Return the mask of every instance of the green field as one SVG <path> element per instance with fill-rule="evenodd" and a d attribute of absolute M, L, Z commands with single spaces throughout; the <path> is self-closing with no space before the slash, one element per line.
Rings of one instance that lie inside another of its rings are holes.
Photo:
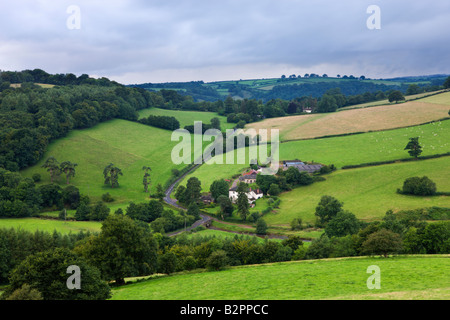
<path fill-rule="evenodd" d="M 227 123 L 227 118 L 216 113 L 212 112 L 188 111 L 170 110 L 166 109 L 154 108 L 149 109 L 144 109 L 139 111 L 139 118 L 144 118 L 150 115 L 163 116 L 172 116 L 176 118 L 180 123 L 180 127 L 183 128 L 187 125 L 193 125 L 195 121 L 201 121 L 205 123 L 209 124 L 212 118 L 216 117 L 220 120 L 221 128 L 222 130 L 231 129 L 236 125 L 232 123 Z"/>
<path fill-rule="evenodd" d="M 401 188 L 405 179 L 414 176 L 427 176 L 436 183 L 438 191 L 446 192 L 450 191 L 450 156 L 442 158 L 361 168 L 336 171 L 326 176 L 326 181 L 318 182 L 308 186 L 299 187 L 280 195 L 281 200 L 280 209 L 275 213 L 266 214 L 265 219 L 269 225 L 288 225 L 293 218 L 300 217 L 306 222 L 315 223 L 315 208 L 324 194 L 332 196 L 345 203 L 343 208 L 355 214 L 357 218 L 364 220 L 372 220 L 381 219 L 385 214 L 387 210 L 395 210 L 412 209 L 436 206 L 441 207 L 450 207 L 450 200 L 448 196 L 421 197 L 396 194 L 397 188 Z"/>
<path fill-rule="evenodd" d="M 450 120 L 447 120 L 424 125 L 405 128 L 338 137 L 308 140 L 293 141 L 280 144 L 280 160 L 284 160 L 299 159 L 303 161 L 314 161 L 325 164 L 333 164 L 338 167 L 346 165 L 352 165 L 371 162 L 386 161 L 404 158 L 408 158 L 409 154 L 404 148 L 408 142 L 410 137 L 420 137 L 419 141 L 423 148 L 422 156 L 445 153 L 450 152 Z"/>
<path fill-rule="evenodd" d="M 42 231 L 51 233 L 56 230 L 58 232 L 63 234 L 83 232 L 100 232 L 101 226 L 101 222 L 87 221 L 68 221 L 66 222 L 58 220 L 51 220 L 35 218 L 25 218 L 17 219 L 0 219 L 0 228 L 4 228 L 8 229 L 11 228 L 24 230 L 33 232 L 38 231 Z"/>
<path fill-rule="evenodd" d="M 185 274 L 169 276 L 136 283 L 113 289 L 113 300 L 255 300 L 289 300 L 340 299 L 344 300 L 363 299 L 450 299 L 450 282 L 448 275 L 450 268 L 449 254 L 436 256 L 402 256 L 386 258 L 371 258 L 367 257 L 302 261 L 235 267 L 222 271 Z M 380 267 L 380 289 L 368 290 L 367 281 L 371 274 L 367 273 L 367 268 L 373 265 Z"/>
<path fill-rule="evenodd" d="M 49 156 L 54 156 L 59 162 L 70 161 L 79 164 L 76 168 L 76 175 L 70 182 L 79 188 L 81 193 L 89 195 L 95 201 L 100 200 L 102 194 L 109 192 L 117 201 L 112 205 L 125 204 L 131 201 L 140 202 L 145 201 L 149 196 L 143 192 L 142 180 L 143 176 L 142 166 L 148 166 L 152 167 L 151 176 L 151 192 L 154 192 L 158 183 L 164 184 L 170 177 L 172 168 L 182 169 L 185 164 L 175 165 L 171 160 L 171 150 L 178 142 L 171 142 L 171 131 L 156 128 L 124 120 L 111 120 L 89 129 L 81 130 L 75 130 L 69 133 L 67 137 L 59 139 L 51 144 L 41 161 L 36 165 L 20 172 L 25 177 L 31 177 L 35 172 L 42 175 L 42 184 L 50 183 L 50 176 L 41 166 Z M 122 169 L 123 175 L 119 179 L 120 187 L 114 189 L 104 185 L 103 170 L 110 162 Z M 63 175 L 59 182 L 60 186 L 65 186 L 65 178 Z"/>

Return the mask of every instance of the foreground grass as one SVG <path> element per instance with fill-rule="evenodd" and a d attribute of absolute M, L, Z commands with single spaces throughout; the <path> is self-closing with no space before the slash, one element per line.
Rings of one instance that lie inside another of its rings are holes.
<path fill-rule="evenodd" d="M 448 275 L 450 268 L 449 254 L 435 256 L 402 256 L 387 258 L 367 257 L 302 261 L 235 267 L 223 271 L 185 274 L 160 278 L 128 285 L 113 289 L 112 300 L 214 300 L 218 299 L 255 300 L 260 299 L 264 300 L 343 299 L 450 299 L 450 282 Z M 370 291 L 367 287 L 367 280 L 369 276 L 366 269 L 372 265 L 378 265 L 381 271 L 381 289 Z"/>

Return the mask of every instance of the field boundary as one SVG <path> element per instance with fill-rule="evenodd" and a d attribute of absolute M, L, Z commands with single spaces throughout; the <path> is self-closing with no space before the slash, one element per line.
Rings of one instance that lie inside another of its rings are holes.
<path fill-rule="evenodd" d="M 343 170 L 359 168 L 375 166 L 398 163 L 416 161 L 421 161 L 438 158 L 449 156 L 450 156 L 450 152 L 447 152 L 447 153 L 424 156 L 416 158 L 404 158 L 392 160 L 383 161 L 375 162 L 365 163 L 354 165 L 347 165 L 340 168 Z"/>
<path fill-rule="evenodd" d="M 439 119 L 430 121 L 423 123 L 406 126 L 391 128 L 375 130 L 363 131 L 348 133 L 321 136 L 310 138 L 305 138 L 286 140 L 280 141 L 280 143 L 284 143 L 300 141 L 313 140 L 331 138 L 348 136 L 376 132 L 390 131 L 395 130 L 414 127 L 417 127 L 429 124 L 450 120 L 450 117 L 446 117 Z"/>

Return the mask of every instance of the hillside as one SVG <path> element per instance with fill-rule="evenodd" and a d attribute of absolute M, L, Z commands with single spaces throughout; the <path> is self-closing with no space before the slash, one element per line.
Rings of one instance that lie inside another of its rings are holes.
<path fill-rule="evenodd" d="M 287 75 L 283 78 L 247 79 L 209 82 L 198 81 L 186 82 L 160 83 L 146 83 L 130 85 L 133 87 L 140 87 L 151 91 L 168 90 L 175 90 L 184 95 L 190 95 L 197 101 L 205 100 L 210 101 L 223 100 L 229 95 L 237 99 L 242 99 L 246 98 L 267 101 L 271 99 L 283 99 L 290 100 L 304 96 L 320 97 L 327 91 L 331 89 L 340 88 L 341 92 L 346 95 L 356 95 L 363 94 L 367 92 L 386 92 L 390 90 L 400 90 L 405 92 L 410 84 L 416 84 L 422 87 L 431 87 L 440 85 L 445 81 L 446 75 L 436 75 L 417 77 L 410 77 L 390 79 L 368 79 L 368 78 L 350 75 L 342 75 L 342 77 L 335 77 L 324 75 L 308 74 L 306 75 Z"/>
<path fill-rule="evenodd" d="M 149 198 L 143 191 L 142 181 L 143 173 L 142 166 L 151 166 L 151 192 L 155 192 L 157 184 L 165 184 L 172 174 L 171 170 L 176 168 L 181 170 L 185 165 L 174 165 L 171 160 L 171 150 L 178 142 L 171 142 L 171 131 L 146 126 L 138 123 L 122 120 L 111 120 L 89 129 L 71 131 L 68 136 L 51 143 L 42 160 L 36 165 L 22 171 L 23 176 L 30 177 L 36 172 L 42 175 L 42 184 L 50 183 L 50 176 L 41 166 L 47 157 L 53 156 L 60 162 L 67 160 L 78 164 L 76 171 L 76 176 L 72 179 L 72 183 L 79 188 L 81 193 L 87 194 L 95 200 L 100 200 L 102 194 L 108 192 L 116 199 L 117 203 L 127 204 L 131 201 L 141 202 Z M 115 189 L 103 185 L 103 170 L 111 162 L 123 170 L 123 176 L 119 179 L 120 187 Z M 62 178 L 59 183 L 64 186 L 65 182 Z"/>
<path fill-rule="evenodd" d="M 400 256 L 388 259 L 363 257 L 359 258 L 312 260 L 238 267 L 229 268 L 225 271 L 176 275 L 149 280 L 128 285 L 113 290 L 113 300 L 274 300 L 305 300 L 328 299 L 350 300 L 357 299 L 450 299 L 450 290 L 447 271 L 450 267 L 450 260 L 448 255 L 438 255 L 436 256 Z M 375 290 L 369 290 L 366 283 L 369 276 L 366 269 L 373 264 L 379 266 L 381 273 L 381 289 Z"/>

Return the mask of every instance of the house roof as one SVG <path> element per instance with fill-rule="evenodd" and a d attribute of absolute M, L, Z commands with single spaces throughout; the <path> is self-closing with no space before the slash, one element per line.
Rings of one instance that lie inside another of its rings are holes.
<path fill-rule="evenodd" d="M 255 179 L 257 178 L 257 174 L 255 173 L 253 174 L 244 175 L 240 177 L 239 176 L 239 180 L 242 180 L 240 181 L 247 179 Z"/>
<path fill-rule="evenodd" d="M 294 167 L 298 169 L 301 173 L 303 171 L 305 172 L 312 173 L 317 171 L 321 169 L 322 165 L 306 165 L 302 164 L 304 165 L 293 165 L 289 167 Z"/>

